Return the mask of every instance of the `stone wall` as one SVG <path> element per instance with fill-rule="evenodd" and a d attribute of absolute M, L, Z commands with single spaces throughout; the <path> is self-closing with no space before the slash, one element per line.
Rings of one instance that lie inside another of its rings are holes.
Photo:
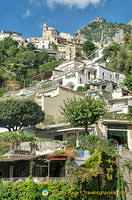
<path fill-rule="evenodd" d="M 43 154 L 57 150 L 61 150 L 64 149 L 64 146 L 62 142 L 60 141 L 49 141 L 45 139 L 46 140 L 40 139 L 42 140 L 38 141 L 35 143 L 33 151 L 36 155 Z M 21 143 L 18 147 L 18 149 L 26 150 L 30 152 L 31 148 L 30 146 L 30 142 L 25 142 Z"/>

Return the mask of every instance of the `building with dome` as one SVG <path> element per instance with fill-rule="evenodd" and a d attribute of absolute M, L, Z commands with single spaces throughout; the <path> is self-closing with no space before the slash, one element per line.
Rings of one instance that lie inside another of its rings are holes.
<path fill-rule="evenodd" d="M 54 41 L 54 38 L 57 36 L 59 36 L 59 33 L 55 28 L 51 27 L 47 27 L 47 25 L 48 24 L 44 23 L 43 28 L 42 38 L 43 40 L 47 40 Z"/>

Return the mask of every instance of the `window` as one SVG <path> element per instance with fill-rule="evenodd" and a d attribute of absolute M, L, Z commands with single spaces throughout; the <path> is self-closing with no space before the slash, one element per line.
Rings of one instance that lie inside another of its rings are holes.
<path fill-rule="evenodd" d="M 119 74 L 115 74 L 116 79 L 119 80 Z"/>
<path fill-rule="evenodd" d="M 96 79 L 97 73 L 98 72 L 94 71 L 94 79 Z"/>
<path fill-rule="evenodd" d="M 106 89 L 106 85 L 102 86 L 102 89 L 105 90 Z"/>
<path fill-rule="evenodd" d="M 82 84 L 82 79 L 80 77 L 80 84 Z"/>
<path fill-rule="evenodd" d="M 90 72 L 88 72 L 88 80 L 90 80 Z"/>
<path fill-rule="evenodd" d="M 64 141 L 63 140 L 63 135 L 56 135 L 55 137 L 54 135 L 54 140 Z"/>
<path fill-rule="evenodd" d="M 105 75 L 103 71 L 102 75 L 102 79 L 104 79 Z"/>
<path fill-rule="evenodd" d="M 59 85 L 62 85 L 62 79 L 59 80 Z"/>
<path fill-rule="evenodd" d="M 28 164 L 23 164 L 25 165 L 15 165 L 14 168 L 13 176 L 16 177 L 28 177 L 29 175 L 29 168 Z"/>
<path fill-rule="evenodd" d="M 0 178 L 4 177 L 3 176 L 3 172 L 4 171 L 0 170 Z"/>
<path fill-rule="evenodd" d="M 46 162 L 45 166 L 41 167 L 42 166 L 37 167 L 37 174 L 38 172 L 37 176 L 40 177 L 46 177 L 48 174 L 48 166 Z"/>

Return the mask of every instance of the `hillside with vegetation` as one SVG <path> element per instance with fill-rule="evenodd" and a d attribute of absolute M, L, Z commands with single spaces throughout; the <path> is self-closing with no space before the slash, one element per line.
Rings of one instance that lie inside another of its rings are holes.
<path fill-rule="evenodd" d="M 41 80 L 45 79 L 50 76 L 54 67 L 58 66 L 61 62 L 57 62 L 55 57 L 53 56 L 49 56 L 47 52 L 43 51 L 39 52 L 36 49 L 33 45 L 29 43 L 26 47 L 22 45 L 22 46 L 19 45 L 17 41 L 15 41 L 8 37 L 1 41 L 0 42 L 0 89 L 0 95 L 1 95 L 7 91 L 2 89 L 5 88 L 10 90 L 11 89 L 15 89 L 22 88 L 34 83 L 35 81 L 33 76 L 40 75 Z"/>
<path fill-rule="evenodd" d="M 105 18 L 104 21 L 102 20 L 99 22 L 97 22 L 94 20 L 89 24 L 79 29 L 75 34 L 78 38 L 81 38 L 89 40 L 93 42 L 95 42 L 105 44 L 113 42 L 122 42 L 122 39 L 125 33 L 132 33 L 132 26 L 121 23 L 120 24 L 116 23 L 106 22 Z"/>
<path fill-rule="evenodd" d="M 126 79 L 125 79 L 124 83 L 131 92 L 132 90 L 132 35 L 127 33 L 126 33 L 124 37 L 124 40 L 122 44 L 114 43 L 111 45 L 105 48 L 104 47 L 103 54 L 103 59 L 101 59 L 101 62 L 106 62 L 106 66 L 109 68 L 114 70 L 120 73 L 122 73 L 126 75 Z"/>
<path fill-rule="evenodd" d="M 121 73 L 127 74 L 131 74 L 132 72 L 132 35 L 126 33 L 124 37 L 124 40 L 122 44 L 113 43 L 113 44 L 103 49 L 105 50 L 103 50 L 104 58 L 103 56 L 105 63 L 106 61 L 107 67 L 108 67 L 117 71 Z"/>

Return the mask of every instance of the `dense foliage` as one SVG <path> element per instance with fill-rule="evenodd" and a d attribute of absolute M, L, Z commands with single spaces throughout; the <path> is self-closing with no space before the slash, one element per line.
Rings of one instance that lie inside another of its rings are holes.
<path fill-rule="evenodd" d="M 87 55 L 88 56 L 89 56 L 98 48 L 94 45 L 95 44 L 90 41 L 88 40 L 86 41 L 82 44 L 83 50 Z"/>
<path fill-rule="evenodd" d="M 96 149 L 97 149 L 99 145 L 103 151 L 107 153 L 110 153 L 115 154 L 116 148 L 115 149 L 116 145 L 116 141 L 112 139 L 107 139 L 107 140 L 103 138 L 98 138 L 100 137 L 92 135 L 88 135 L 84 134 L 86 135 L 80 135 L 79 137 L 72 135 L 74 136 L 69 136 L 67 140 L 67 147 L 73 149 L 86 150 L 90 151 L 90 154 L 94 153 Z M 78 143 L 75 142 L 78 141 Z"/>
<path fill-rule="evenodd" d="M 125 79 L 124 82 L 125 85 L 128 89 L 129 90 L 132 92 L 132 74 L 128 74 Z"/>
<path fill-rule="evenodd" d="M 0 97 L 4 96 L 2 95 L 8 92 L 6 89 L 2 88 L 0 88 Z"/>
<path fill-rule="evenodd" d="M 119 45 L 120 44 L 115 43 L 105 48 L 103 52 L 105 61 L 106 61 L 107 67 L 124 74 L 128 75 L 132 74 L 132 36 L 128 34 L 127 33 L 124 37 L 124 43 Z M 128 81 L 129 83 L 131 79 L 131 75 L 130 77 L 129 75 L 125 82 L 126 86 L 128 86 L 129 89 L 131 89 L 130 85 L 128 85 Z"/>
<path fill-rule="evenodd" d="M 36 103 L 32 101 L 27 99 L 19 100 L 12 99 L 8 99 L 6 100 L 0 101 L 0 127 L 2 127 L 6 128 L 10 131 L 15 131 L 22 128 L 23 127 L 33 126 L 39 123 L 44 121 L 44 112 L 42 111 L 40 106 Z"/>
<path fill-rule="evenodd" d="M 23 87 L 32 83 L 33 83 L 33 77 L 38 74 L 42 73 L 42 71 L 49 71 L 51 72 L 53 68 L 60 63 L 56 61 L 54 56 L 49 56 L 47 52 L 44 51 L 40 52 L 37 51 L 33 44 L 28 43 L 27 47 L 23 46 L 19 46 L 17 42 L 8 37 L 0 41 L 0 85 L 2 86 L 8 80 L 12 81 L 16 81 L 21 85 L 19 86 Z M 50 62 L 50 65 L 44 65 L 48 62 Z"/>
<path fill-rule="evenodd" d="M 77 91 L 80 92 L 84 92 L 88 91 L 89 88 L 90 90 L 90 85 L 85 85 L 84 87 L 82 86 L 78 86 Z"/>
<path fill-rule="evenodd" d="M 69 186 L 69 184 L 65 182 L 61 182 L 57 181 L 53 183 L 44 183 L 40 182 L 39 184 L 36 183 L 31 180 L 27 182 L 19 182 L 15 184 L 14 184 L 10 182 L 3 184 L 0 185 L 0 199 L 5 200 L 3 199 L 12 200 L 45 200 L 43 199 L 52 200 L 88 200 L 97 200 L 99 199 L 104 200 L 104 198 L 107 198 L 107 200 L 113 200 L 115 199 L 116 191 L 114 195 L 110 194 L 109 195 L 110 191 L 114 191 L 112 186 L 108 187 L 108 184 L 104 191 L 107 194 L 103 195 L 102 191 L 98 191 L 98 180 L 94 178 L 94 182 L 90 180 L 88 185 L 87 183 L 88 189 L 84 188 L 84 190 L 81 190 L 80 185 L 76 185 L 76 187 L 73 187 Z M 43 197 L 42 192 L 43 190 L 47 190 L 49 194 L 48 195 L 48 196 Z M 91 194 L 88 193 L 92 192 L 91 193 Z"/>
<path fill-rule="evenodd" d="M 108 153 L 101 151 L 99 147 L 94 154 L 93 153 L 89 160 L 88 158 L 82 166 L 78 167 L 69 165 L 67 163 L 67 173 L 69 174 L 67 178 L 67 182 L 61 182 L 57 180 L 55 182 L 51 182 L 45 183 L 41 181 L 37 185 L 32 179 L 27 182 L 19 182 L 15 184 L 8 182 L 3 185 L 1 182 L 0 193 L 0 198 L 2 199 L 19 200 L 17 199 L 24 200 L 37 200 L 42 199 L 57 200 L 85 200 L 89 199 L 90 200 L 96 200 L 100 199 L 103 200 L 105 199 L 110 200 L 114 200 L 116 197 L 116 186 L 115 182 L 116 178 L 116 161 L 114 156 Z M 46 189 L 49 193 L 47 197 L 42 196 L 42 191 Z M 125 190 L 123 186 L 119 191 L 121 192 Z"/>
<path fill-rule="evenodd" d="M 67 122 L 68 122 L 73 126 L 77 127 L 78 126 L 84 126 L 85 128 L 86 133 L 88 133 L 88 126 L 95 123 L 106 113 L 106 109 L 104 107 L 104 103 L 99 100 L 89 97 L 87 97 L 83 99 L 68 99 L 68 100 L 64 102 L 64 106 L 62 107 L 61 108 L 61 113 L 64 117 L 66 121 Z"/>

